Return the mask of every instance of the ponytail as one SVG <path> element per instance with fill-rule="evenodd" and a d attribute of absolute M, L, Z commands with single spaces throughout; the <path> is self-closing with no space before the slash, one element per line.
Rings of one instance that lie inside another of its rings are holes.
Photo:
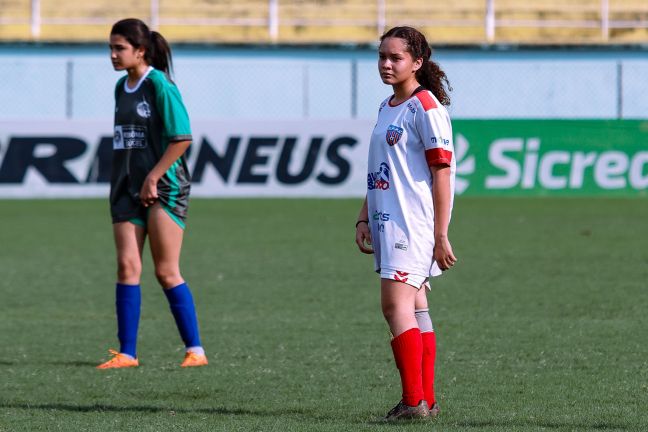
<path fill-rule="evenodd" d="M 412 56 L 414 60 L 422 59 L 422 66 L 416 73 L 416 78 L 420 85 L 432 92 L 442 105 L 446 106 L 450 105 L 450 98 L 448 92 L 453 90 L 445 73 L 438 64 L 431 60 L 432 51 L 424 35 L 416 29 L 412 27 L 402 26 L 404 27 L 395 27 L 387 31 L 380 39 L 381 42 L 388 37 L 393 37 L 402 39 L 406 42 L 407 50 Z"/>
<path fill-rule="evenodd" d="M 147 25 L 141 20 L 134 18 L 130 18 L 121 20 L 114 24 L 111 31 L 111 35 L 117 34 L 122 36 L 135 48 L 143 48 L 145 53 L 144 56 L 146 63 L 163 72 L 171 79 L 172 71 L 172 59 L 170 46 L 164 37 L 158 31 L 151 31 Z"/>
<path fill-rule="evenodd" d="M 423 87 L 432 92 L 442 105 L 446 106 L 450 106 L 450 98 L 448 92 L 453 90 L 445 73 L 438 64 L 429 59 L 424 59 L 423 64 L 420 69 L 416 73 L 417 80 Z"/>
<path fill-rule="evenodd" d="M 150 65 L 157 69 L 163 71 L 170 79 L 172 74 L 172 59 L 170 46 L 164 37 L 158 31 L 150 31 L 150 45 L 148 50 L 146 50 L 145 58 Z"/>

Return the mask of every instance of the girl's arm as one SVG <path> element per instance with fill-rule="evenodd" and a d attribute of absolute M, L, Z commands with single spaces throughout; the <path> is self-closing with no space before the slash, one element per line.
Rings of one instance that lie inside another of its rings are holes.
<path fill-rule="evenodd" d="M 457 260 L 453 253 L 451 245 L 448 238 L 448 228 L 450 220 L 451 193 L 450 180 L 450 167 L 446 165 L 434 165 L 430 167 L 433 177 L 432 193 L 434 206 L 434 231 L 435 243 L 433 255 L 441 270 L 446 270 L 452 267 Z"/>
<path fill-rule="evenodd" d="M 368 254 L 373 254 L 373 249 L 370 247 L 372 243 L 371 238 L 371 234 L 369 228 L 369 222 L 368 211 L 367 198 L 365 197 L 363 204 L 358 216 L 356 223 L 356 243 L 359 248 L 361 252 Z"/>
<path fill-rule="evenodd" d="M 147 207 L 154 204 L 158 197 L 157 186 L 158 181 L 162 177 L 175 161 L 179 159 L 185 152 L 192 142 L 188 140 L 184 141 L 173 142 L 168 145 L 166 150 L 159 161 L 149 173 L 145 179 L 140 192 L 140 199 L 143 205 Z"/>

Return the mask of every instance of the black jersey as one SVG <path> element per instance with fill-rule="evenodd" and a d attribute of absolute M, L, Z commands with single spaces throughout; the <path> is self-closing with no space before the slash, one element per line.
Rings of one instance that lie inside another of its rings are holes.
<path fill-rule="evenodd" d="M 115 112 L 113 150 L 110 200 L 113 223 L 126 221 L 141 216 L 143 207 L 139 198 L 140 190 L 147 175 L 161 158 L 167 147 L 175 142 L 192 140 L 188 115 L 177 87 L 167 77 L 164 73 L 151 67 L 135 88 L 131 89 L 127 87 L 126 76 L 121 78 L 116 85 L 115 94 L 116 105 Z M 158 191 L 159 201 L 182 227 L 186 218 L 190 183 L 190 177 L 186 163 L 185 155 L 177 159 L 158 182 Z"/>

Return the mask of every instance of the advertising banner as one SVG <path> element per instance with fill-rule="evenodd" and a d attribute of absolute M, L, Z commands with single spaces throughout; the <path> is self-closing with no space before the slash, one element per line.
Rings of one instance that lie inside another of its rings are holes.
<path fill-rule="evenodd" d="M 648 121 L 628 120 L 455 120 L 453 124 L 455 152 L 457 163 L 457 193 L 469 196 L 648 196 Z M 193 178 L 192 195 L 203 197 L 361 197 L 366 190 L 368 140 L 375 122 L 368 120 L 236 121 L 197 121 L 192 123 L 193 139 L 188 164 Z M 75 197 L 108 197 L 113 140 L 111 121 L 0 122 L 0 198 Z"/>
<path fill-rule="evenodd" d="M 192 196 L 205 197 L 343 197 L 362 196 L 366 187 L 367 140 L 373 126 L 370 121 L 202 121 L 192 122 L 193 141 L 188 158 L 188 164 L 192 177 Z M 109 192 L 113 138 L 111 122 L 66 121 L 62 122 L 24 122 L 0 123 L 0 197 L 107 197 Z"/>
<path fill-rule="evenodd" d="M 602 121 L 584 120 L 465 120 L 454 122 L 454 141 L 457 159 L 457 191 L 468 195 L 508 195 L 531 196 L 545 195 L 594 196 L 646 196 L 648 191 L 648 121 L 614 120 Z"/>

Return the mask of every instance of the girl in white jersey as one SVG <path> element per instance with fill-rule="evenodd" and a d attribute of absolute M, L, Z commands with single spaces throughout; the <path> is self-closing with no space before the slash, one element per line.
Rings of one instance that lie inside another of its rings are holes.
<path fill-rule="evenodd" d="M 439 413 L 439 407 L 434 394 L 434 367 L 436 343 L 428 308 L 425 288 L 429 288 L 428 278 L 452 267 L 457 262 L 447 235 L 453 201 L 455 168 L 451 123 L 445 107 L 450 102 L 446 89 L 449 85 L 446 75 L 430 58 L 431 50 L 423 34 L 411 27 L 394 27 L 382 36 L 379 51 L 379 72 L 383 82 L 392 86 L 394 94 L 386 99 L 380 106 L 377 122 L 371 138 L 368 162 L 367 195 L 356 224 L 356 243 L 362 252 L 374 255 L 376 272 L 380 273 L 382 310 L 393 337 L 391 344 L 403 388 L 402 399 L 386 416 L 386 420 L 392 420 L 433 417 Z"/>

